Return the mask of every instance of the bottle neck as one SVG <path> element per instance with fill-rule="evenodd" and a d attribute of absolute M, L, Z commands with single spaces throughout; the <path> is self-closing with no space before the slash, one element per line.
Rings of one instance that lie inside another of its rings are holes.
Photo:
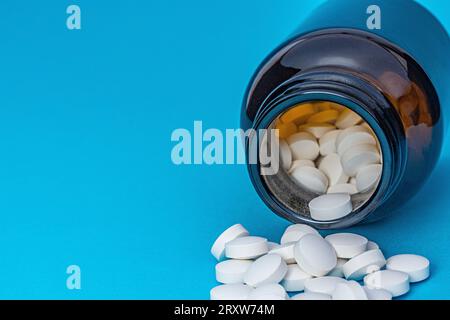
<path fill-rule="evenodd" d="M 359 114 L 371 127 L 379 140 L 383 161 L 383 173 L 377 189 L 368 201 L 350 215 L 338 221 L 324 222 L 309 220 L 303 216 L 285 207 L 268 189 L 259 173 L 259 165 L 250 165 L 251 178 L 259 193 L 269 206 L 282 216 L 294 222 L 307 222 L 319 228 L 341 228 L 353 225 L 365 219 L 387 200 L 397 187 L 405 168 L 407 152 L 404 130 L 396 110 L 384 96 L 380 90 L 369 82 L 352 73 L 339 71 L 328 71 L 305 72 L 288 80 L 272 92 L 265 100 L 254 120 L 253 129 L 257 130 L 268 128 L 273 121 L 284 111 L 292 106 L 303 102 L 318 101 L 331 101 L 345 106 Z"/>

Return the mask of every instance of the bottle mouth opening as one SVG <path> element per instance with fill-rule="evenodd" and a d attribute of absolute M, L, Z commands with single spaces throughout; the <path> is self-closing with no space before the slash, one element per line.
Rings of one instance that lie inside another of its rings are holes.
<path fill-rule="evenodd" d="M 306 223 L 324 229 L 345 227 L 358 223 L 369 215 L 389 193 L 388 186 L 392 185 L 393 173 L 393 157 L 392 146 L 379 120 L 370 112 L 370 108 L 341 95 L 322 92 L 305 92 L 300 95 L 289 98 L 276 104 L 259 122 L 258 129 L 266 129 L 258 136 L 258 165 L 249 165 L 252 179 L 263 199 L 276 213 L 294 222 Z M 315 217 L 311 212 L 309 206 L 310 201 L 325 194 L 348 194 L 351 198 L 351 210 L 344 215 L 337 217 L 331 216 L 327 219 Z"/>
<path fill-rule="evenodd" d="M 261 165 L 265 182 L 270 192 L 275 195 L 283 205 L 311 219 L 316 220 L 310 211 L 307 204 L 315 198 L 325 194 L 350 194 L 352 205 L 352 212 L 358 210 L 370 199 L 377 188 L 381 178 L 383 169 L 383 158 L 379 140 L 372 128 L 363 118 L 346 106 L 330 101 L 318 100 L 298 104 L 290 107 L 272 121 L 260 143 L 260 159 L 267 157 L 268 161 Z M 269 134 L 273 130 L 273 135 Z"/>

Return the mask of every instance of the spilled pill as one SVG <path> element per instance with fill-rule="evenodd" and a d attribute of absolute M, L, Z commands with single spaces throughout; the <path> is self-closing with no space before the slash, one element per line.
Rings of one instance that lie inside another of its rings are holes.
<path fill-rule="evenodd" d="M 307 225 L 303 224 L 293 224 L 295 225 L 291 225 L 286 229 L 281 238 L 280 243 L 283 244 L 291 242 L 297 242 L 302 237 L 307 234 L 314 234 L 319 235 L 319 232 L 315 229 Z"/>
<path fill-rule="evenodd" d="M 263 285 L 252 290 L 248 296 L 247 300 L 285 300 L 289 297 L 286 291 L 281 285 L 273 283 L 274 284 L 269 284 Z"/>
<path fill-rule="evenodd" d="M 304 292 L 296 295 L 291 298 L 291 300 L 331 300 L 331 296 L 326 294 L 317 293 L 309 292 L 308 293 Z"/>
<path fill-rule="evenodd" d="M 401 254 L 390 257 L 387 261 L 376 243 L 361 235 L 350 233 L 338 233 L 330 234 L 323 238 L 316 229 L 304 224 L 296 224 L 288 226 L 283 234 L 280 244 L 269 242 L 263 237 L 250 236 L 242 225 L 236 224 L 224 231 L 215 242 L 215 246 L 225 243 L 225 255 L 236 257 L 216 264 L 215 268 L 216 280 L 222 284 L 211 289 L 210 298 L 214 300 L 284 300 L 289 299 L 287 292 L 304 292 L 293 296 L 290 300 L 389 300 L 407 293 L 410 289 L 410 283 L 422 281 L 428 278 L 430 273 L 429 260 L 422 256 L 411 254 Z M 364 286 L 356 281 L 363 280 Z M 226 241 L 236 236 L 234 240 Z M 266 252 L 270 246 L 270 252 Z"/>
<path fill-rule="evenodd" d="M 274 249 L 280 246 L 280 244 L 274 242 L 268 241 L 267 243 L 268 249 L 269 251 Z"/>
<path fill-rule="evenodd" d="M 288 264 L 288 269 L 286 274 L 281 283 L 281 285 L 287 290 L 285 291 L 292 292 L 303 291 L 304 289 L 304 284 L 306 280 L 311 279 L 312 279 L 312 276 L 304 271 L 296 264 L 290 264 L 289 266 Z"/>
<path fill-rule="evenodd" d="M 348 260 L 349 259 L 338 258 L 337 261 L 337 263 L 334 269 L 330 271 L 327 275 L 328 276 L 340 277 L 343 278 L 344 276 L 343 270 L 343 266 Z"/>
<path fill-rule="evenodd" d="M 368 300 L 367 294 L 363 288 L 358 282 L 354 281 L 348 281 L 346 282 L 337 284 L 332 294 L 332 300 Z"/>
<path fill-rule="evenodd" d="M 220 260 L 224 257 L 225 253 L 225 245 L 229 242 L 240 237 L 248 236 L 249 232 L 240 224 L 235 224 L 223 232 L 216 240 L 212 246 L 211 251 L 212 255 L 218 260 Z"/>
<path fill-rule="evenodd" d="M 370 273 L 375 272 L 379 270 L 386 265 L 386 261 L 383 253 L 378 249 L 367 251 L 349 260 L 347 263 L 343 265 L 343 270 L 344 274 L 347 279 L 356 280 L 360 280 L 366 275 Z"/>
<path fill-rule="evenodd" d="M 244 276 L 250 266 L 254 262 L 250 260 L 237 260 L 233 259 L 231 260 L 226 260 L 221 262 L 217 264 L 215 268 L 216 274 L 216 281 L 226 284 L 243 283 Z"/>
<path fill-rule="evenodd" d="M 213 288 L 210 292 L 210 300 L 246 300 L 253 289 L 253 288 L 247 285 L 243 284 L 223 284 L 225 285 L 220 285 Z"/>
<path fill-rule="evenodd" d="M 364 289 L 369 300 L 392 300 L 392 294 L 389 292 L 383 289 L 371 289 L 365 286 L 362 288 Z"/>
<path fill-rule="evenodd" d="M 337 263 L 337 257 L 335 251 L 329 242 L 328 242 L 319 235 L 313 234 L 307 234 L 300 239 L 294 246 L 294 254 L 295 260 L 301 269 L 310 274 L 317 277 L 323 276 L 329 273 L 333 269 L 334 269 Z"/>
<path fill-rule="evenodd" d="M 282 244 L 276 248 L 272 249 L 269 253 L 270 254 L 276 254 L 280 256 L 284 259 L 287 264 L 295 263 L 294 254 L 294 248 L 295 242 L 288 242 L 290 243 L 286 243 Z"/>
<path fill-rule="evenodd" d="M 305 281 L 305 289 L 304 289 L 306 293 L 315 293 L 326 294 L 331 296 L 336 287 L 337 283 L 346 283 L 347 281 L 346 280 L 339 277 L 325 276 L 326 277 L 321 277 L 310 279 Z"/>
<path fill-rule="evenodd" d="M 325 239 L 332 245 L 336 252 L 338 258 L 342 258 L 349 259 L 354 257 L 366 251 L 368 240 L 364 237 L 356 234 L 348 233 L 338 233 L 329 235 Z"/>
<path fill-rule="evenodd" d="M 367 247 L 367 251 L 372 250 L 379 249 L 379 245 L 376 243 L 372 241 L 368 241 Z"/>
<path fill-rule="evenodd" d="M 397 297 L 407 293 L 410 288 L 409 282 L 409 278 L 408 274 L 399 271 L 387 270 L 382 270 L 370 274 L 364 277 L 364 284 L 370 289 L 383 289 L 391 293 L 393 297 Z"/>
<path fill-rule="evenodd" d="M 267 239 L 261 237 L 249 236 L 244 237 L 240 237 L 227 243 L 225 246 L 225 253 L 226 257 L 234 259 L 253 259 L 259 257 L 268 252 Z"/>
<path fill-rule="evenodd" d="M 249 268 L 244 276 L 244 283 L 253 287 L 261 286 L 267 284 L 275 283 L 279 283 L 284 277 L 287 271 L 287 265 L 283 259 L 279 255 L 273 254 L 268 254 L 261 257 L 254 261 L 252 265 Z"/>
<path fill-rule="evenodd" d="M 409 275 L 409 281 L 412 283 L 423 281 L 429 277 L 429 273 L 430 263 L 428 259 L 424 257 L 418 255 L 410 254 L 402 254 L 390 257 L 386 262 L 386 269 L 390 270 L 399 271 L 403 272 Z"/>

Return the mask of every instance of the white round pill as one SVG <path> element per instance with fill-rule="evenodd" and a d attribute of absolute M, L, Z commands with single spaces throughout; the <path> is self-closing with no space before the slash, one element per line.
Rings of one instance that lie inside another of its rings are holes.
<path fill-rule="evenodd" d="M 379 270 L 384 266 L 386 262 L 385 258 L 383 254 L 379 249 L 367 251 L 351 259 L 343 266 L 343 270 L 344 274 L 347 279 L 357 280 L 361 280 L 365 275 Z"/>
<path fill-rule="evenodd" d="M 343 168 L 341 164 L 341 160 L 339 154 L 333 153 L 326 156 L 322 159 L 318 168 L 328 177 L 329 185 L 332 186 L 338 184 L 345 183 L 348 181 L 349 177 L 344 173 Z"/>
<path fill-rule="evenodd" d="M 422 256 L 411 254 L 401 254 L 390 257 L 386 262 L 386 269 L 390 270 L 399 271 L 403 272 L 409 275 L 409 279 L 411 283 L 419 282 L 424 280 L 428 278 L 430 273 L 430 263 L 428 259 Z"/>
<path fill-rule="evenodd" d="M 339 277 L 343 278 L 344 276 L 343 269 L 343 265 L 349 260 L 347 259 L 338 258 L 336 267 L 326 275 L 329 276 Z"/>
<path fill-rule="evenodd" d="M 227 260 L 219 263 L 215 266 L 216 278 L 217 281 L 226 284 L 243 283 L 244 276 L 250 266 L 254 262 L 250 260 Z"/>
<path fill-rule="evenodd" d="M 273 249 L 268 253 L 271 254 L 277 254 L 282 257 L 284 261 L 288 264 L 290 264 L 295 263 L 294 252 L 294 246 L 296 242 L 289 242 L 291 243 L 286 243 L 281 245 L 277 248 Z"/>
<path fill-rule="evenodd" d="M 286 291 L 291 292 L 303 291 L 304 289 L 304 284 L 306 280 L 311 279 L 312 279 L 312 276 L 307 273 L 300 268 L 297 264 L 290 264 L 292 265 L 288 265 L 288 269 L 286 274 L 282 281 L 281 280 L 281 284 L 285 289 Z"/>
<path fill-rule="evenodd" d="M 328 180 L 326 176 L 319 170 L 315 168 L 306 166 L 301 166 L 303 167 L 298 167 L 292 172 L 291 176 L 299 186 L 305 189 L 318 194 L 323 194 L 327 191 L 328 185 Z"/>
<path fill-rule="evenodd" d="M 305 280 L 304 289 L 306 293 L 317 293 L 326 294 L 331 296 L 336 287 L 337 283 L 344 283 L 348 282 L 344 279 L 338 277 L 326 276 L 327 277 L 322 277 Z"/>
<path fill-rule="evenodd" d="M 368 128 L 366 126 L 362 125 L 355 125 L 357 126 L 352 126 L 342 130 L 340 130 L 340 134 L 337 136 L 336 141 L 336 146 L 337 146 L 349 135 L 360 132 L 364 132 L 368 133 L 370 132 Z"/>
<path fill-rule="evenodd" d="M 340 129 L 344 129 L 356 125 L 362 121 L 362 119 L 358 114 L 354 112 L 349 109 L 344 109 L 341 113 L 336 121 L 335 125 Z"/>
<path fill-rule="evenodd" d="M 210 290 L 210 300 L 246 300 L 251 292 L 252 292 L 253 288 L 247 285 L 241 284 L 227 284 L 223 285 L 219 285 Z"/>
<path fill-rule="evenodd" d="M 273 242 L 268 241 L 267 243 L 268 247 L 268 249 L 269 251 L 276 248 L 280 246 L 280 244 Z"/>
<path fill-rule="evenodd" d="M 293 159 L 300 160 L 304 159 L 307 160 L 314 160 L 318 157 L 319 153 L 319 146 L 315 137 L 311 134 L 307 132 L 301 132 L 294 134 L 287 138 L 287 142 L 292 151 Z"/>
<path fill-rule="evenodd" d="M 319 143 L 319 151 L 322 156 L 325 156 L 332 153 L 336 153 L 336 141 L 337 137 L 341 132 L 341 130 L 333 130 L 326 133 L 320 138 Z"/>
<path fill-rule="evenodd" d="M 281 238 L 280 243 L 283 244 L 291 242 L 297 242 L 302 237 L 307 234 L 314 234 L 319 235 L 319 232 L 315 229 L 307 225 L 303 224 L 293 224 L 295 225 L 291 225 L 286 229 Z"/>
<path fill-rule="evenodd" d="M 284 277 L 287 271 L 287 265 L 283 259 L 279 255 L 273 254 L 268 254 L 261 257 L 254 261 L 247 271 L 244 277 L 244 282 L 249 285 L 253 287 L 261 286 L 267 284 L 275 283 L 279 283 Z"/>
<path fill-rule="evenodd" d="M 292 154 L 291 150 L 289 146 L 285 140 L 280 140 L 279 144 L 280 150 L 280 155 L 282 167 L 285 170 L 289 170 L 290 166 L 291 168 L 292 160 Z"/>
<path fill-rule="evenodd" d="M 392 300 L 392 295 L 390 292 L 383 289 L 371 289 L 365 286 L 362 288 L 364 289 L 369 300 Z"/>
<path fill-rule="evenodd" d="M 332 299 L 335 300 L 368 300 L 367 294 L 363 288 L 358 282 L 354 281 L 346 281 L 348 282 L 338 283 L 335 288 L 335 289 L 332 294 Z"/>
<path fill-rule="evenodd" d="M 267 284 L 256 288 L 250 293 L 247 299 L 248 300 L 285 300 L 289 297 L 286 291 L 281 285 L 277 284 Z"/>
<path fill-rule="evenodd" d="M 288 171 L 289 175 L 290 174 L 297 168 L 302 166 L 306 166 L 315 168 L 315 163 L 311 160 L 295 160 L 294 162 L 293 160 L 291 167 Z"/>
<path fill-rule="evenodd" d="M 393 297 L 397 297 L 407 293 L 410 288 L 409 282 L 409 278 L 408 274 L 399 271 L 387 270 L 383 270 L 367 275 L 364 279 L 364 283 L 368 288 L 373 289 L 382 289 L 386 290 L 391 293 Z"/>
<path fill-rule="evenodd" d="M 253 259 L 261 256 L 267 253 L 268 251 L 267 239 L 261 237 L 249 236 L 238 238 L 229 242 L 225 246 L 225 253 L 226 257 L 233 259 Z"/>
<path fill-rule="evenodd" d="M 309 124 L 302 125 L 298 127 L 299 132 L 307 132 L 313 135 L 316 139 L 320 139 L 321 137 L 327 133 L 336 129 L 337 128 L 333 125 L 325 123 L 307 123 Z"/>
<path fill-rule="evenodd" d="M 248 236 L 249 232 L 240 224 L 235 224 L 227 229 L 217 238 L 212 247 L 211 250 L 212 255 L 218 260 L 220 260 L 224 257 L 225 251 L 225 245 L 229 242 L 240 237 Z"/>
<path fill-rule="evenodd" d="M 307 293 L 300 293 L 292 297 L 291 300 L 331 300 L 331 296 L 326 294 L 316 293 L 311 292 Z"/>
<path fill-rule="evenodd" d="M 339 219 L 351 213 L 353 209 L 350 195 L 342 193 L 338 193 L 334 194 L 328 194 L 317 197 L 310 201 L 309 204 L 310 214 L 313 219 L 319 221 L 330 221 Z"/>
<path fill-rule="evenodd" d="M 375 187 L 381 176 L 382 172 L 382 164 L 373 164 L 362 168 L 359 170 L 356 176 L 356 186 L 359 192 L 365 192 Z"/>
<path fill-rule="evenodd" d="M 294 246 L 294 256 L 296 261 L 300 268 L 311 275 L 319 277 L 327 274 L 337 265 L 337 257 L 335 251 L 329 242 L 328 242 L 319 235 L 313 234 L 307 234 L 300 239 Z"/>
<path fill-rule="evenodd" d="M 368 240 L 364 237 L 356 234 L 348 233 L 338 233 L 329 235 L 325 239 L 332 245 L 336 252 L 338 258 L 342 258 L 349 259 L 354 257 L 366 251 Z"/>
<path fill-rule="evenodd" d="M 375 139 L 372 134 L 366 131 L 361 131 L 357 132 L 353 132 L 344 136 L 336 146 L 337 152 L 339 155 L 343 155 L 344 153 L 352 147 L 357 145 L 364 144 L 368 144 L 376 146 L 377 144 L 376 140 Z"/>
<path fill-rule="evenodd" d="M 368 144 L 361 144 L 353 147 L 349 149 L 342 155 L 341 160 L 342 166 L 345 173 L 349 176 L 356 176 L 356 175 L 360 169 L 372 164 L 379 164 L 381 159 L 379 151 L 375 146 Z"/>
<path fill-rule="evenodd" d="M 372 250 L 378 249 L 380 248 L 378 244 L 372 241 L 368 241 L 367 247 L 366 249 L 367 251 Z"/>
<path fill-rule="evenodd" d="M 329 187 L 327 191 L 327 194 L 342 193 L 346 193 L 350 195 L 354 195 L 354 194 L 358 193 L 358 191 L 355 185 L 348 183 L 345 183 L 341 184 L 337 184 Z"/>

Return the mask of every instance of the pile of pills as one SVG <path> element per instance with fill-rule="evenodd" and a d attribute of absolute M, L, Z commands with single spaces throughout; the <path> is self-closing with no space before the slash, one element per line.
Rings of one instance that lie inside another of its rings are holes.
<path fill-rule="evenodd" d="M 317 102 L 298 105 L 290 109 L 279 117 L 275 124 L 280 140 L 280 155 L 282 166 L 299 187 L 303 189 L 318 195 L 338 194 L 342 196 L 328 198 L 314 202 L 310 208 L 312 218 L 319 221 L 331 221 L 342 217 L 348 214 L 353 210 L 351 201 L 345 195 L 351 195 L 370 192 L 376 188 L 382 172 L 382 159 L 379 144 L 375 134 L 367 123 L 357 114 L 349 109 L 337 104 L 329 102 Z M 332 215 L 316 208 L 323 201 L 328 203 L 336 201 L 339 206 L 339 210 L 334 210 Z"/>
<path fill-rule="evenodd" d="M 360 235 L 349 233 L 338 233 L 329 235 L 323 238 L 318 231 L 307 225 L 297 224 L 289 226 L 281 237 L 280 244 L 270 242 L 265 238 L 251 235 L 241 224 L 236 224 L 224 231 L 213 244 L 211 252 L 219 262 L 215 267 L 216 279 L 221 284 L 210 290 L 210 299 L 215 300 L 387 300 L 406 294 L 410 289 L 410 283 L 421 282 L 429 277 L 430 264 L 428 259 L 418 255 L 408 254 L 395 255 L 386 260 L 377 244 Z"/>

